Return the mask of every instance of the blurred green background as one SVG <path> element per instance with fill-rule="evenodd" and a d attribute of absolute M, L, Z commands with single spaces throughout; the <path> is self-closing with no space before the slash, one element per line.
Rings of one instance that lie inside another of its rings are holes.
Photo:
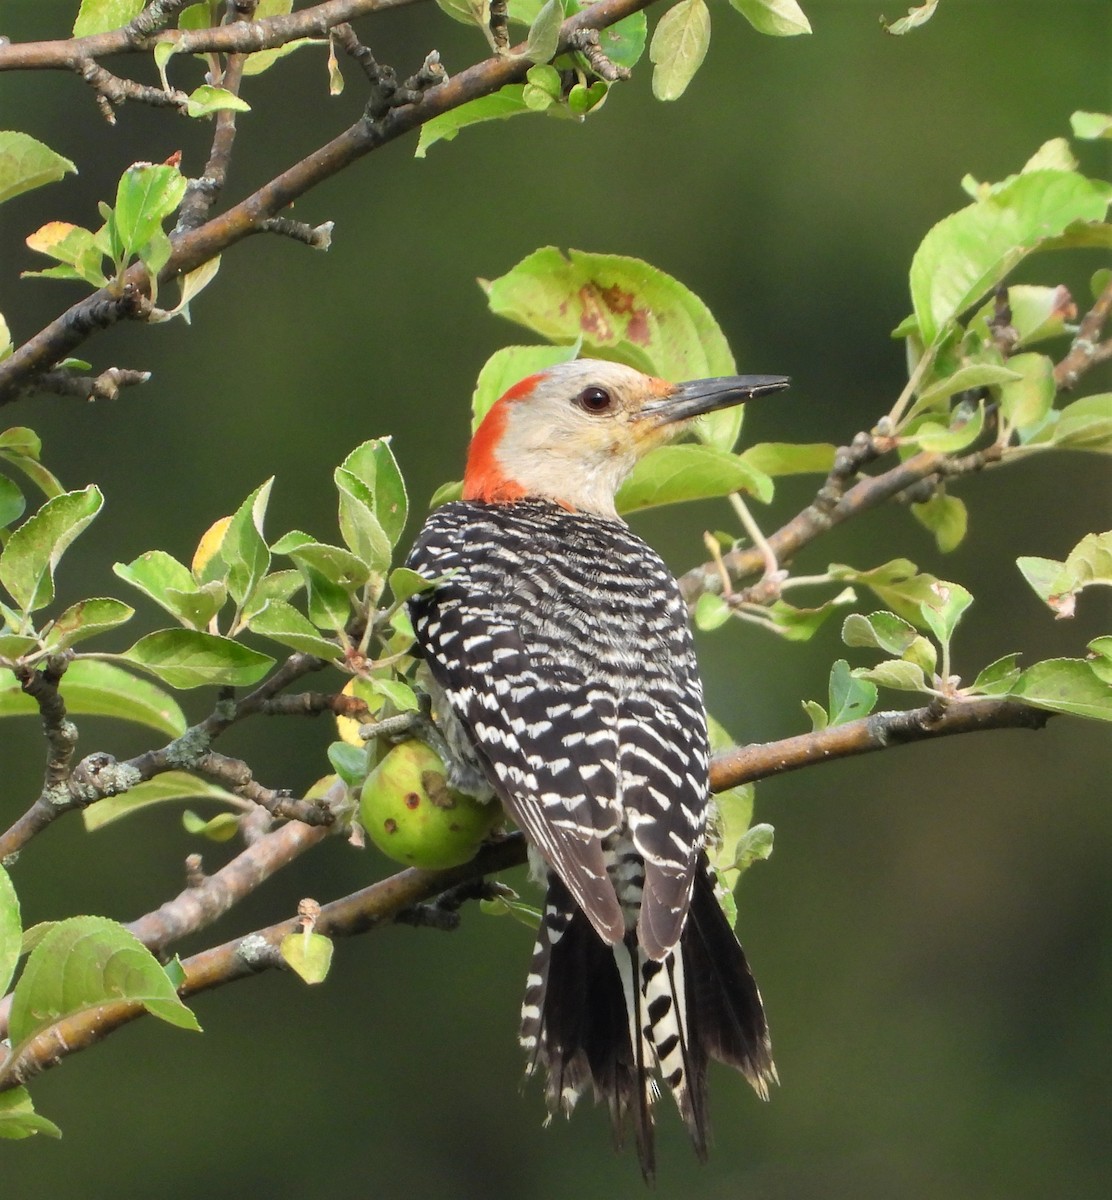
<path fill-rule="evenodd" d="M 269 475 L 278 474 L 269 531 L 297 526 L 334 539 L 333 466 L 361 439 L 392 432 L 412 489 L 415 527 L 436 484 L 460 474 L 472 381 L 490 351 L 522 336 L 488 314 L 475 278 L 498 275 L 540 244 L 637 255 L 676 275 L 711 305 L 745 370 L 792 374 L 793 391 L 750 409 L 747 440 L 846 441 L 889 407 L 904 378 L 902 351 L 887 333 L 907 312 L 906 264 L 928 226 L 962 203 L 961 175 L 993 180 L 1018 168 L 1043 140 L 1066 133 L 1072 110 L 1109 108 L 1112 5 L 1106 0 L 944 0 L 930 25 L 901 40 L 884 36 L 877 15 L 901 16 L 907 0 L 809 0 L 813 38 L 762 39 L 718 0 L 709 59 L 680 103 L 653 102 L 647 63 L 585 126 L 539 118 L 477 128 L 413 161 L 414 138 L 385 148 L 302 200 L 293 216 L 337 223 L 329 255 L 263 236 L 233 248 L 216 283 L 194 306 L 193 326 L 118 327 L 86 345 L 94 363 L 153 369 L 153 381 L 108 405 L 36 396 L 3 414 L 43 435 L 46 460 L 70 488 L 99 481 L 108 505 L 62 566 L 59 600 L 127 592 L 108 567 L 158 545 L 187 560 L 200 533 Z M 1112 1171 L 1107 1119 L 1112 910 L 1106 864 L 1111 843 L 1108 730 L 1057 717 L 1045 732 L 984 734 L 828 766 L 763 784 L 756 814 L 777 827 L 776 853 L 742 884 L 740 928 L 769 1009 L 783 1085 L 766 1107 L 725 1070 L 712 1081 L 716 1141 L 709 1166 L 697 1167 L 669 1104 L 660 1104 L 660 1198 L 692 1200 L 1105 1197 Z M 146 1019 L 38 1080 L 33 1095 L 66 1136 L 6 1145 L 0 1177 L 5 1197 L 329 1197 L 553 1198 L 642 1194 L 634 1157 L 612 1155 L 604 1113 L 586 1110 L 546 1131 L 538 1086 L 521 1093 L 516 1018 L 531 940 L 524 927 L 470 910 L 454 936 L 399 927 L 341 944 L 329 982 L 316 990 L 276 973 L 198 999 L 203 1038 Z M 1062 557 L 1084 532 L 1107 524 L 1109 477 L 1099 461 L 1075 454 L 962 483 L 973 514 L 968 542 L 945 559 L 903 510 L 871 515 L 800 557 L 804 571 L 832 560 L 871 565 L 903 553 L 978 596 L 957 643 L 957 669 L 968 676 L 1006 650 L 1075 655 L 1108 625 L 1108 605 L 1086 592 L 1076 621 L 1054 623 L 1017 574 L 1016 554 Z M 20 341 L 80 294 L 69 285 L 16 278 L 39 265 L 21 241 L 48 218 L 90 224 L 126 165 L 183 150 L 187 174 L 201 168 L 211 127 L 128 105 L 110 130 L 76 76 L 45 72 L 0 77 L 0 126 L 27 130 L 79 163 L 81 175 L 0 207 L 0 306 Z M 179 890 L 184 856 L 198 847 L 170 811 L 150 812 L 88 837 L 75 817 L 58 823 L 13 868 L 28 923 L 84 910 L 129 920 Z M 799 647 L 738 627 L 701 640 L 710 706 L 741 740 L 767 740 L 804 730 L 800 698 L 823 698 L 837 630 Z M 363 94 L 353 69 L 342 97 L 328 98 L 322 53 L 307 49 L 249 85 L 227 197 L 236 200 L 357 118 Z M 300 896 L 327 901 L 386 873 L 386 862 L 335 839 L 269 885 L 183 953 L 292 914 Z M 237 728 L 220 749 L 248 756 L 264 784 L 302 789 L 324 772 L 327 722 L 272 721 Z M 363 38 L 404 76 L 436 45 L 451 72 L 480 56 L 479 37 L 424 4 L 361 23 Z M 679 571 L 702 559 L 701 530 L 729 522 L 724 506 L 649 513 L 635 522 Z M 35 721 L 3 728 L 1 820 L 11 820 L 37 791 L 42 751 Z M 0 32 L 16 39 L 66 35 L 74 4 L 3 0 Z M 1046 257 L 1024 275 L 1086 292 L 1097 255 Z M 83 720 L 81 750 L 132 754 L 149 744 L 142 732 Z M 806 500 L 807 484 L 790 485 L 761 519 L 770 529 Z M 1108 173 L 1107 144 L 1078 149 L 1087 169 Z M 209 870 L 230 851 L 205 844 Z"/>

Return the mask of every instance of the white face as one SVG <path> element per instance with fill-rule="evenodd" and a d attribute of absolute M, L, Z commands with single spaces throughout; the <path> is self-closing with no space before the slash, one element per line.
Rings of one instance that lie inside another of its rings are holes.
<path fill-rule="evenodd" d="M 507 400 L 507 421 L 496 454 L 505 476 L 528 484 L 530 492 L 570 505 L 576 510 L 615 517 L 613 498 L 617 488 L 644 454 L 676 434 L 685 422 L 667 425 L 652 419 L 637 419 L 644 404 L 674 393 L 676 386 L 620 364 L 588 359 L 561 364 L 547 371 L 530 392 L 518 399 Z"/>

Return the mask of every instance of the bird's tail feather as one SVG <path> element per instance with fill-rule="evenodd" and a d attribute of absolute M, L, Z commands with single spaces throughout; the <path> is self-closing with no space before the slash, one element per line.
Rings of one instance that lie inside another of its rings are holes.
<path fill-rule="evenodd" d="M 529 1056 L 529 1074 L 541 1063 L 546 1071 L 546 1101 L 550 1112 L 570 1114 L 580 1096 L 590 1087 L 596 1100 L 605 1100 L 619 1147 L 632 1123 L 642 1170 L 649 1181 L 655 1172 L 652 1110 L 658 1072 L 672 1093 L 699 1157 L 706 1157 L 708 1135 L 706 1071 L 711 1057 L 739 1069 L 764 1098 L 776 1077 L 761 1000 L 742 951 L 715 896 L 711 875 L 701 866 L 679 948 L 657 962 L 638 948 L 633 932 L 613 947 L 602 940 L 559 880 L 552 877 L 522 1007 L 521 1041 Z"/>

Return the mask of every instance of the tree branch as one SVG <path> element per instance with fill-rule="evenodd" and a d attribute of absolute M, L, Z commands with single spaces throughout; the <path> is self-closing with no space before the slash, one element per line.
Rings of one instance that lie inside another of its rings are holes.
<path fill-rule="evenodd" d="M 946 705 L 875 714 L 846 724 L 768 744 L 736 748 L 714 757 L 711 766 L 711 787 L 716 792 L 744 783 L 812 765 L 920 741 L 990 729 L 1043 727 L 1051 715 L 1010 699 L 957 699 Z M 413 907 L 448 891 L 464 896 L 484 876 L 522 864 L 527 857 L 524 837 L 514 834 L 498 842 L 487 844 L 471 862 L 447 871 L 407 870 L 323 907 L 314 930 L 331 937 L 355 936 L 394 921 Z M 116 1002 L 65 1019 L 32 1041 L 16 1060 L 0 1063 L 0 1091 L 16 1086 L 144 1013 L 142 1005 Z M 184 960 L 185 980 L 179 991 L 183 999 L 283 964 L 277 949 L 283 937 L 301 927 L 296 916 Z M 229 874 L 198 900 L 201 913 L 216 909 L 240 887 L 245 888 L 267 857 L 302 851 L 301 840 L 323 836 L 316 831 L 287 826 L 260 857 L 251 857 L 251 847 L 225 868 Z M 191 903 L 188 892 L 131 926 L 147 938 L 174 937 L 179 921 L 187 922 Z M 0 1004 L 0 1036 L 6 1031 L 7 1009 Z M 224 873 L 200 885 L 199 891 Z"/>
<path fill-rule="evenodd" d="M 156 41 L 173 41 L 179 53 L 245 53 L 274 48 L 300 37 L 324 37 L 334 25 L 368 14 L 417 2 L 413 0 L 331 0 L 297 12 L 245 23 L 240 22 L 194 30 L 168 29 L 166 25 L 175 13 L 193 0 L 180 3 L 151 4 L 127 26 L 95 35 L 59 40 L 17 43 L 0 46 L 0 70 L 74 69 L 77 61 L 151 50 Z M 155 9 L 161 10 L 159 17 L 151 20 Z"/>
<path fill-rule="evenodd" d="M 174 252 L 159 277 L 162 282 L 187 273 L 249 236 L 259 232 L 266 220 L 275 216 L 307 192 L 372 151 L 416 129 L 429 120 L 524 77 L 532 62 L 521 54 L 522 46 L 509 55 L 492 57 L 423 92 L 414 102 L 390 109 L 378 120 L 365 117 L 230 209 L 193 230 L 184 231 L 172 237 Z M 80 345 L 93 329 L 106 327 L 125 316 L 140 316 L 143 302 L 149 315 L 149 282 L 144 268 L 137 262 L 125 272 L 121 296 L 115 284 L 79 302 L 15 350 L 0 366 L 0 405 L 11 402 L 39 376 Z M 654 0 L 602 0 L 563 22 L 559 44 L 562 48 L 582 29 L 602 29 L 648 6 Z M 222 26 L 220 33 L 234 32 L 238 26 Z M 123 295 L 134 298 L 125 306 Z M 5 50 L 0 47 L 0 68 Z M 219 48 L 241 50 L 241 46 Z"/>
<path fill-rule="evenodd" d="M 1100 343 L 1101 333 L 1112 309 L 1112 281 L 1110 281 L 1081 321 L 1068 353 L 1054 368 L 1054 377 L 1059 390 L 1071 390 L 1085 372 L 1099 361 L 1104 361 L 1112 351 L 1110 342 Z"/>
<path fill-rule="evenodd" d="M 121 762 L 108 753 L 98 751 L 88 755 L 70 772 L 48 777 L 43 792 L 23 815 L 0 836 L 0 863 L 16 853 L 61 814 L 125 792 L 144 781 L 171 770 L 190 770 L 215 779 L 276 816 L 327 825 L 334 819 L 326 805 L 294 799 L 284 793 L 259 786 L 246 762 L 211 752 L 211 742 L 235 722 L 264 711 L 277 694 L 308 673 L 323 668 L 323 661 L 305 653 L 294 653 L 250 694 L 238 702 L 230 698 L 218 703 L 212 714 L 170 743 Z M 44 727 L 52 746 L 52 762 L 59 753 L 54 747 L 55 734 L 42 705 L 49 703 L 50 665 L 43 673 L 20 667 L 15 672 L 28 691 L 37 699 L 44 714 Z M 63 725 L 76 745 L 77 730 L 66 720 Z M 61 670 L 52 681 L 57 695 Z"/>

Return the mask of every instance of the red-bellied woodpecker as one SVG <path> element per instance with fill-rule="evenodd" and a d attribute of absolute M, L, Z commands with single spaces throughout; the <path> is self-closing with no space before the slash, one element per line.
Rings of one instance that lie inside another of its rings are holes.
<path fill-rule="evenodd" d="M 675 385 L 618 364 L 584 359 L 562 364 L 517 383 L 490 409 L 471 442 L 462 500 L 445 504 L 428 518 L 407 565 L 437 584 L 409 601 L 417 640 L 439 693 L 437 717 L 456 752 L 478 767 L 542 861 L 549 888 L 522 1009 L 520 1039 L 534 1066 L 545 1065 L 548 1110 L 569 1112 L 587 1087 L 607 1103 L 618 1140 L 631 1119 L 644 1174 L 654 1171 L 651 1107 L 658 1072 L 672 1093 L 700 1158 L 707 1150 L 706 1069 L 712 1057 L 739 1069 L 762 1097 L 776 1077 L 761 999 L 740 946 L 718 902 L 704 849 L 709 794 L 707 721 L 684 600 L 663 561 L 615 513 L 614 492 L 641 456 L 679 433 L 691 418 L 788 386 L 784 377 L 753 376 L 710 379 Z"/>

